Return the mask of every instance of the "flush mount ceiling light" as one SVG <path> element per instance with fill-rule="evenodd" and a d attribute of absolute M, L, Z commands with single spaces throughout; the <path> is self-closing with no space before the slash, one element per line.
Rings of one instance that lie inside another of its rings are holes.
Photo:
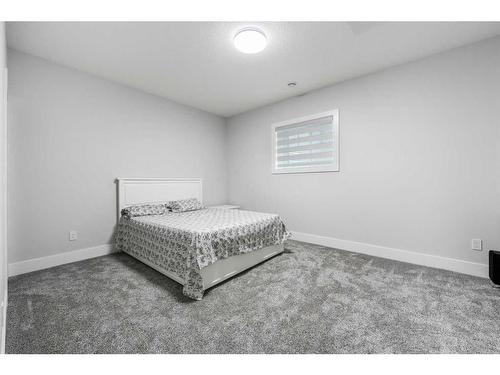
<path fill-rule="evenodd" d="M 267 39 L 264 33 L 260 30 L 256 28 L 245 28 L 240 30 L 236 33 L 234 37 L 233 42 L 236 48 L 240 51 L 247 54 L 254 54 L 259 52 L 263 50 L 267 45 Z"/>

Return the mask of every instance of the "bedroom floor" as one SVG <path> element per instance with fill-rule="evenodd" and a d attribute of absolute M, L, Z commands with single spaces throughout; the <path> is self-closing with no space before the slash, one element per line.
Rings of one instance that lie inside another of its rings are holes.
<path fill-rule="evenodd" d="M 289 240 L 284 253 L 208 291 L 202 301 L 196 302 L 183 296 L 180 285 L 123 253 L 83 261 L 10 278 L 6 353 L 500 353 L 500 290 L 492 288 L 488 280 Z"/>

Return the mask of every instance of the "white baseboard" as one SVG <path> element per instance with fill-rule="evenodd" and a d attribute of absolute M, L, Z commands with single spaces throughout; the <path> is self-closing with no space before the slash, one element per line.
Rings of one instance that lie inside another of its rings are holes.
<path fill-rule="evenodd" d="M 404 250 L 351 241 L 316 235 L 292 231 L 292 240 L 301 241 L 328 247 L 360 253 L 414 264 L 453 271 L 460 273 L 487 278 L 488 276 L 488 265 L 450 258 Z"/>
<path fill-rule="evenodd" d="M 488 277 L 488 265 L 451 258 L 410 251 L 363 243 L 323 236 L 292 231 L 292 239 L 328 247 L 349 251 L 430 267 L 444 269 L 470 275 L 486 278 Z M 113 253 L 115 250 L 112 244 L 107 244 L 94 247 L 82 249 L 70 252 L 57 254 L 45 257 L 36 258 L 20 262 L 12 263 L 8 265 L 8 275 L 13 276 L 78 261 Z"/>
<path fill-rule="evenodd" d="M 61 253 L 49 256 L 31 259 L 24 261 L 8 264 L 8 275 L 13 276 L 65 264 L 109 254 L 115 251 L 112 243 L 99 246 L 77 250 L 69 252 Z"/>
<path fill-rule="evenodd" d="M 2 319 L 1 323 L 0 336 L 0 354 L 4 354 L 5 352 L 6 332 L 6 327 L 7 307 L 8 296 L 5 292 L 3 301 L 1 308 L 2 309 L 1 314 Z"/>

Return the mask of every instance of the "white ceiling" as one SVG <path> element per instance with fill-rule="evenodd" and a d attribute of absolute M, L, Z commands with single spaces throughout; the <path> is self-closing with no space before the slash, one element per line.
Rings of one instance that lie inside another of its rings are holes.
<path fill-rule="evenodd" d="M 347 22 L 181 22 L 10 22 L 7 27 L 8 45 L 12 48 L 87 72 L 226 117 L 341 81 L 500 34 L 500 23 L 450 22 L 431 23 Z M 264 51 L 255 55 L 245 55 L 233 48 L 232 37 L 238 29 L 250 25 L 259 27 L 267 34 L 269 45 Z M 299 84 L 294 89 L 287 86 L 291 80 Z"/>

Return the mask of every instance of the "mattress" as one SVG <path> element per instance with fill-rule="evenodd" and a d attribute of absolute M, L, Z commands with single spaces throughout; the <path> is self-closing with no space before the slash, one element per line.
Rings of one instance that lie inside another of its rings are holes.
<path fill-rule="evenodd" d="M 128 218 L 122 217 L 119 222 L 115 238 L 115 243 L 119 249 L 137 257 L 145 259 L 149 262 L 181 277 L 185 280 L 182 292 L 189 297 L 200 300 L 203 296 L 203 281 L 201 275 L 201 269 L 219 260 L 257 250 L 269 246 L 281 244 L 290 236 L 279 215 L 241 210 L 229 210 L 212 208 L 180 213 L 170 213 L 163 215 L 153 215 Z"/>

